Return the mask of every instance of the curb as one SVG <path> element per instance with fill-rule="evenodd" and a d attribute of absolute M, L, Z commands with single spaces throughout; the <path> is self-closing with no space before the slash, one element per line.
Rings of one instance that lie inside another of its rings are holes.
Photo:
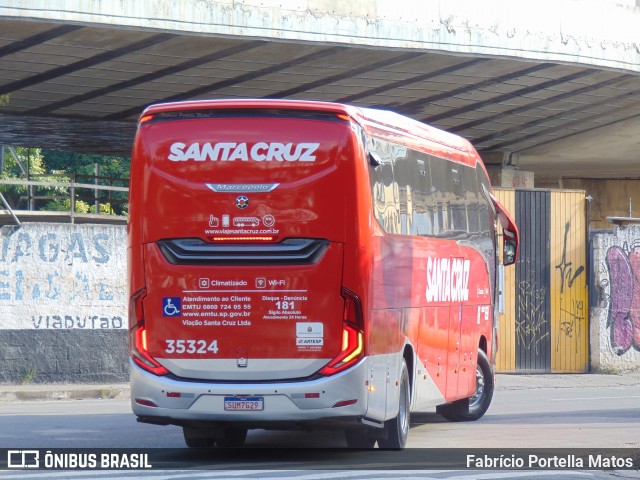
<path fill-rule="evenodd" d="M 108 385 L 86 385 L 82 384 L 76 385 L 71 384 L 67 385 L 45 384 L 40 385 L 0 385 L 0 402 L 39 401 L 80 400 L 119 399 L 128 399 L 130 396 L 130 388 L 128 384 Z"/>
<path fill-rule="evenodd" d="M 499 373 L 496 377 L 496 391 L 544 389 L 599 388 L 613 389 L 627 387 L 640 387 L 640 371 L 633 371 L 622 374 L 519 374 Z M 39 401 L 91 400 L 104 400 L 109 399 L 126 400 L 130 398 L 131 391 L 128 382 L 118 384 L 44 384 L 14 385 L 0 384 L 0 403 Z"/>
<path fill-rule="evenodd" d="M 496 375 L 496 391 L 546 389 L 611 389 L 640 386 L 640 371 L 636 370 L 623 373 L 613 374 L 591 373 L 579 374 L 575 373 L 567 374 L 513 374 L 505 373 Z"/>

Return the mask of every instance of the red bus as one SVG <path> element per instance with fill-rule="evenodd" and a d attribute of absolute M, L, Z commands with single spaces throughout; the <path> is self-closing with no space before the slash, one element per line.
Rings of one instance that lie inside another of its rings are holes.
<path fill-rule="evenodd" d="M 408 437 L 410 412 L 434 408 L 450 420 L 477 420 L 487 411 L 493 395 L 498 291 L 497 221 L 503 222 L 504 264 L 515 262 L 519 238 L 514 221 L 491 194 L 487 173 L 476 151 L 466 140 L 390 112 L 322 102 L 272 100 L 184 101 L 150 106 L 140 117 L 132 158 L 128 241 L 132 409 L 140 422 L 182 426 L 187 446 L 242 446 L 249 429 L 335 428 L 344 431 L 349 447 L 404 448 Z"/>

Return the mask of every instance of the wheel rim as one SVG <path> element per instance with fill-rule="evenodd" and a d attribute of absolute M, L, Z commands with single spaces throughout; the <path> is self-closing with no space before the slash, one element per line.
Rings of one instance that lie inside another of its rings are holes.
<path fill-rule="evenodd" d="M 469 408 L 473 408 L 480 403 L 483 397 L 485 390 L 485 379 L 484 374 L 480 365 L 478 364 L 476 367 L 476 389 L 474 393 L 469 400 Z"/>

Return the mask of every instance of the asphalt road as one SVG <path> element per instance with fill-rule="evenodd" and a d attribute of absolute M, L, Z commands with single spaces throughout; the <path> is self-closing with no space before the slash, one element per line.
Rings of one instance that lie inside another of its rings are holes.
<path fill-rule="evenodd" d="M 413 414 L 408 448 L 640 448 L 640 383 L 627 382 L 623 384 L 590 382 L 593 377 L 585 375 L 578 384 L 568 385 L 558 377 L 558 383 L 546 382 L 542 385 L 533 375 L 528 389 L 522 381 L 515 384 L 507 377 L 500 381 L 490 409 L 482 419 L 476 422 L 451 423 L 434 413 Z M 0 402 L 0 448 L 80 448 L 175 448 L 184 446 L 181 429 L 177 427 L 139 424 L 131 412 L 128 399 L 110 400 Z M 257 447 L 307 447 L 342 448 L 346 445 L 340 432 L 279 432 L 256 430 L 249 433 L 246 445 Z"/>
<path fill-rule="evenodd" d="M 505 449 L 547 449 L 551 452 L 565 448 L 624 448 L 640 454 L 640 383 L 631 381 L 619 382 L 592 382 L 593 377 L 587 375 L 565 381 L 559 377 L 542 383 L 533 376 L 530 383 L 508 377 L 500 381 L 491 408 L 480 421 L 467 423 L 451 423 L 434 413 L 413 414 L 408 446 L 409 456 L 398 457 L 396 452 L 344 454 L 331 449 L 342 449 L 347 446 L 341 432 L 279 432 L 259 430 L 249 432 L 247 446 L 261 448 L 215 457 L 207 457 L 207 461 L 224 460 L 222 465 L 214 465 L 215 469 L 225 468 L 227 473 L 198 472 L 195 477 L 235 478 L 283 478 L 278 472 L 288 471 L 287 478 L 323 479 L 328 478 L 456 478 L 460 479 L 549 478 L 640 478 L 639 471 L 590 472 L 561 470 L 557 472 L 485 471 L 478 473 L 441 470 L 420 471 L 418 460 L 433 449 L 491 449 L 498 454 Z M 109 400 L 0 402 L 0 449 L 123 448 L 167 448 L 176 465 L 203 460 L 184 448 L 181 428 L 138 424 L 130 410 L 129 399 Z M 161 475 L 128 477 L 123 474 L 118 478 L 183 478 L 185 473 L 165 471 Z M 46 478 L 44 472 L 34 472 L 28 477 L 10 476 L 16 472 L 0 472 L 0 478 Z M 322 467 L 342 468 L 346 470 L 322 472 Z M 318 446 L 325 451 L 318 456 L 310 455 Z M 386 471 L 385 468 L 398 467 L 403 462 L 402 471 Z M 309 471 L 309 463 L 315 460 L 315 470 Z M 101 472 L 100 478 L 111 478 L 107 472 Z"/>

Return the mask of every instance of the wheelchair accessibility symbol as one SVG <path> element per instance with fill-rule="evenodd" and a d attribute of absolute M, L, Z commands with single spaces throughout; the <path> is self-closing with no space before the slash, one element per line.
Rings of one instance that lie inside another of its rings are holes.
<path fill-rule="evenodd" d="M 171 317 L 180 315 L 181 307 L 181 297 L 163 297 L 163 317 Z"/>

